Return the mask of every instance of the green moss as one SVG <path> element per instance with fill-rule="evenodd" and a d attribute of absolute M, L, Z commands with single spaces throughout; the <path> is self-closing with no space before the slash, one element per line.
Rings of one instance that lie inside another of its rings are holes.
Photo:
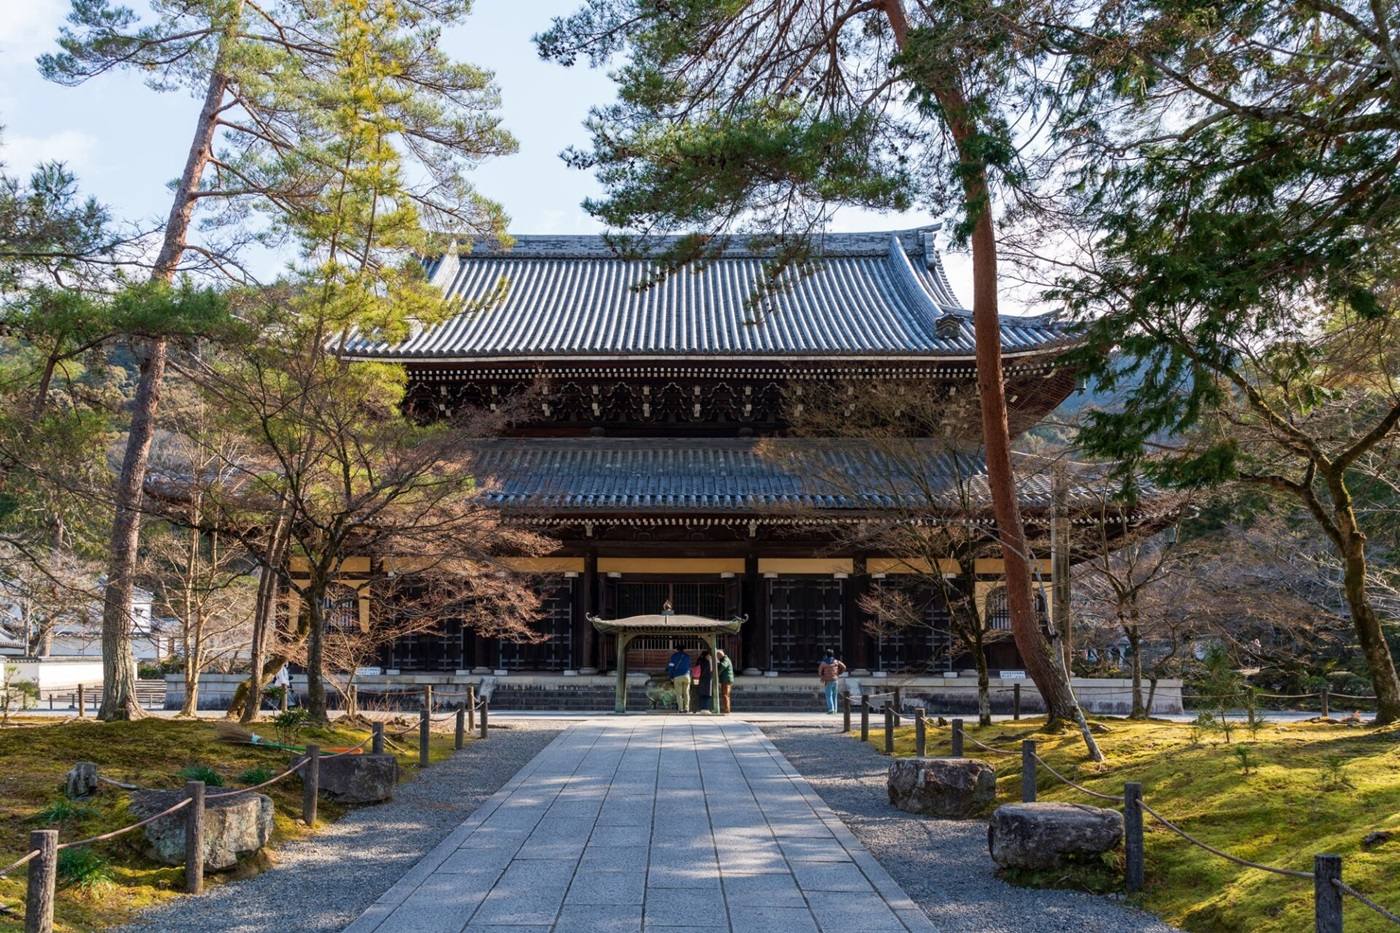
<path fill-rule="evenodd" d="M 17 721 L 0 734 L 0 866 L 26 853 L 28 836 L 46 810 L 53 816 L 66 771 L 78 760 L 95 761 L 102 775 L 139 786 L 175 789 L 183 786 L 182 769 L 197 761 L 222 776 L 241 775 L 256 769 L 275 775 L 289 767 L 293 753 L 230 742 L 241 735 L 220 723 L 152 718 L 128 723 Z M 56 929 L 63 931 L 93 930 L 121 923 L 141 909 L 179 895 L 183 888 L 183 869 L 155 864 L 144 855 L 140 830 L 90 847 L 95 857 L 103 860 L 111 883 L 98 893 L 79 885 L 60 886 L 56 904 Z M 105 784 L 96 796 L 72 808 L 63 806 L 66 817 L 58 826 L 61 842 L 100 834 L 133 823 L 128 794 Z M 276 806 L 271 848 L 311 831 L 300 823 L 301 783 L 290 777 L 264 790 Z M 0 904 L 12 909 L 0 915 L 0 931 L 21 930 L 25 877 L 22 870 L 0 880 Z M 362 742 L 368 731 L 334 727 L 305 729 L 298 738 L 328 752 Z M 397 752 L 404 779 L 411 779 L 417 771 L 416 730 L 398 741 L 411 752 Z M 442 761 L 453 753 L 451 734 L 433 733 L 429 760 Z M 252 860 L 236 872 L 209 876 L 206 883 L 216 884 L 260 870 L 266 860 Z M 318 806 L 318 822 L 334 822 L 348 808 L 323 799 Z M 253 729 L 270 738 L 273 729 L 261 723 Z M 390 736 L 416 727 L 388 728 Z"/>
<path fill-rule="evenodd" d="M 1038 754 L 1060 772 L 1100 793 L 1121 794 L 1124 782 L 1141 782 L 1149 805 L 1209 844 L 1259 863 L 1308 871 L 1315 853 L 1342 854 L 1346 881 L 1386 906 L 1400 907 L 1400 874 L 1393 869 L 1400 856 L 1400 726 L 1369 730 L 1322 723 L 1266 724 L 1253 735 L 1237 729 L 1248 740 L 1250 773 L 1242 773 L 1240 757 L 1217 731 L 1202 738 L 1187 724 L 1104 720 L 1107 731 L 1097 737 L 1107 759 L 1102 765 L 1087 761 L 1080 738 L 1072 729 L 1048 735 L 1041 721 L 1029 720 L 967 728 L 967 736 L 1006 752 L 992 755 L 968 741 L 966 753 L 989 761 L 997 770 L 999 800 L 1020 800 L 1020 741 L 1034 738 Z M 1312 885 L 1237 866 L 1187 843 L 1148 817 L 1145 825 L 1147 885 L 1137 904 L 1190 931 L 1293 931 L 1312 927 Z M 1037 799 L 1100 804 L 1058 781 L 1042 767 L 1037 780 Z M 1359 905 L 1349 904 L 1346 918 L 1348 933 L 1393 929 Z M 950 732 L 930 726 L 928 754 L 949 755 Z M 913 754 L 913 728 L 896 730 L 895 755 Z M 1364 851 L 1360 840 L 1375 830 L 1393 831 L 1393 840 Z M 1081 874 L 1062 883 L 1097 890 L 1095 878 Z M 870 743 L 883 750 L 884 730 L 871 729 Z M 1056 879 L 1019 877 L 1010 880 L 1042 884 Z"/>

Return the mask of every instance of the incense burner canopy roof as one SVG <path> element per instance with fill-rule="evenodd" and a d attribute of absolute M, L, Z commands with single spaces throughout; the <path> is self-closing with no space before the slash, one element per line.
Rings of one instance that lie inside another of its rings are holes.
<path fill-rule="evenodd" d="M 353 358 L 432 362 L 689 359 L 722 360 L 915 360 L 971 358 L 974 350 L 971 317 L 954 295 L 928 228 L 896 232 L 824 235 L 814 239 L 810 264 L 783 271 L 777 289 L 765 290 L 773 254 L 736 240 L 717 258 L 664 276 L 656 258 L 620 258 L 601 236 L 519 236 L 508 250 L 487 242 L 451 250 L 425 264 L 431 281 L 464 307 L 456 316 L 394 345 L 353 338 L 343 352 Z M 1073 341 L 1062 326 L 1047 317 L 1002 317 L 1003 349 L 1011 356 L 1043 352 Z M 653 256 L 666 246 L 666 238 L 652 238 L 641 252 Z"/>
<path fill-rule="evenodd" d="M 645 614 L 614 620 L 607 620 L 591 616 L 589 620 L 597 631 L 606 634 L 647 635 L 689 635 L 738 634 L 745 619 L 741 617 L 728 620 L 720 620 L 695 615 L 677 614 Z"/>

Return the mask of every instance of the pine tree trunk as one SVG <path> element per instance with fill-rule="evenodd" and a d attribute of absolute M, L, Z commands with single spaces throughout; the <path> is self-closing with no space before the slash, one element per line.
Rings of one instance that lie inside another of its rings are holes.
<path fill-rule="evenodd" d="M 324 599 L 327 585 L 323 582 L 318 582 L 309 587 L 303 602 L 308 614 L 308 632 L 306 674 L 307 680 L 307 710 L 312 720 L 319 722 L 328 722 L 323 672 L 324 656 Z"/>
<path fill-rule="evenodd" d="M 104 688 L 98 715 L 103 720 L 137 719 L 144 715 L 135 696 L 135 666 L 132 650 L 131 608 L 139 543 L 142 493 L 156 421 L 169 343 L 162 335 L 146 340 L 121 470 L 115 487 L 115 513 L 110 540 L 102 626 Z M 152 280 L 173 281 L 185 247 L 195 202 L 194 196 L 211 155 L 218 111 L 227 88 L 227 80 L 217 63 L 210 76 L 205 98 L 167 223 L 161 248 L 152 271 Z"/>
<path fill-rule="evenodd" d="M 1124 625 L 1132 654 L 1131 662 L 1132 704 L 1130 719 L 1147 719 L 1147 709 L 1144 705 L 1142 689 L 1143 672 L 1141 661 L 1140 647 L 1141 635 L 1137 624 L 1133 622 Z"/>
<path fill-rule="evenodd" d="M 281 567 L 286 556 L 286 544 L 290 518 L 287 514 L 287 505 L 284 499 L 278 511 L 269 542 L 265 565 L 260 575 L 252 639 L 249 680 L 237 689 L 252 701 L 237 707 L 231 702 L 227 718 L 236 718 L 245 723 L 253 721 L 258 713 L 266 678 L 276 673 L 280 666 L 268 669 L 264 662 L 269 635 L 275 633 L 279 592 L 277 567 Z"/>
<path fill-rule="evenodd" d="M 1344 569 L 1343 584 L 1346 598 L 1361 649 L 1366 660 L 1377 701 L 1376 725 L 1386 725 L 1400 720 L 1400 681 L 1378 617 L 1370 601 L 1366 586 L 1367 564 L 1364 536 L 1358 532 L 1347 535 L 1344 541 L 1343 551 Z"/>

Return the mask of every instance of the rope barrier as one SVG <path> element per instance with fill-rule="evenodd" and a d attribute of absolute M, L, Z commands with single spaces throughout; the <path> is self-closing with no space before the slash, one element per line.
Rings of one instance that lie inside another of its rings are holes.
<path fill-rule="evenodd" d="M 1250 868 L 1287 877 L 1311 880 L 1315 877 L 1313 872 L 1280 868 L 1255 862 L 1235 856 L 1197 839 L 1161 815 L 1144 800 L 1141 803 L 1142 808 L 1166 827 L 1189 842 L 1227 860 L 1246 868 Z"/>
<path fill-rule="evenodd" d="M 1340 891 L 1353 897 L 1385 919 L 1396 925 L 1400 925 L 1400 916 L 1381 906 L 1354 888 L 1339 879 L 1333 878 L 1333 882 Z"/>
<path fill-rule="evenodd" d="M 1059 772 L 1037 754 L 1034 754 L 1035 760 L 1046 768 L 1053 775 L 1066 784 L 1088 795 L 1099 799 L 1117 802 L 1121 802 L 1122 798 L 1116 795 L 1106 795 L 1086 787 L 1068 778 Z"/>
<path fill-rule="evenodd" d="M 186 797 L 168 809 L 123 828 L 95 836 L 62 844 L 56 847 L 60 850 L 87 845 L 93 843 L 117 837 L 138 828 L 142 827 L 179 810 L 191 803 L 191 798 Z"/>
<path fill-rule="evenodd" d="M 0 878 L 4 877 L 14 870 L 25 865 L 30 861 L 37 857 L 42 853 L 36 849 L 31 851 L 21 858 L 0 870 Z"/>
<path fill-rule="evenodd" d="M 1005 755 L 1010 755 L 1017 754 L 1008 750 L 998 749 L 981 742 L 971 736 L 964 730 L 963 735 L 966 740 L 979 747 L 994 754 Z"/>

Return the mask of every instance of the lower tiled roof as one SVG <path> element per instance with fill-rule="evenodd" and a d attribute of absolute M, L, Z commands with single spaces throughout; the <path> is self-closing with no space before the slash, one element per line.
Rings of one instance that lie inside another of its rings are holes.
<path fill-rule="evenodd" d="M 854 511 L 911 510 L 981 511 L 990 507 L 984 463 L 978 456 L 950 451 L 944 443 L 930 440 L 879 444 L 847 439 L 671 439 L 554 438 L 493 440 L 482 443 L 475 465 L 487 484 L 487 501 L 502 509 L 550 512 L 655 512 L 755 513 L 788 510 Z M 1019 477 L 1022 505 L 1031 509 L 1051 504 L 1051 481 L 1047 467 L 1036 472 L 1026 471 Z M 1081 507 L 1098 500 L 1082 491 L 1073 496 Z"/>

